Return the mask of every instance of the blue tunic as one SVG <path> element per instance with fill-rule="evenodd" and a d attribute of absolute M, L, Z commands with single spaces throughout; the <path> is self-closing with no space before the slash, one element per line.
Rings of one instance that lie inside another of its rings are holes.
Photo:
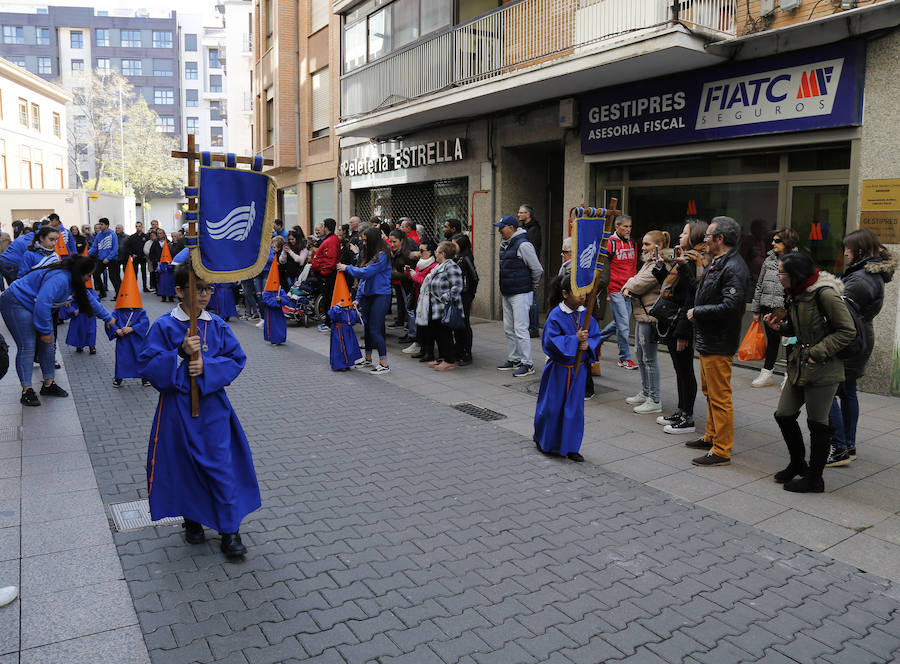
<path fill-rule="evenodd" d="M 66 344 L 76 348 L 91 347 L 96 346 L 96 340 L 97 334 L 95 317 L 102 317 L 102 314 L 109 315 L 100 303 L 92 289 L 87 289 L 88 298 L 93 308 L 93 312 L 82 312 L 77 309 L 77 305 L 73 302 L 68 303 L 61 311 L 63 319 L 71 318 L 66 337 Z"/>
<path fill-rule="evenodd" d="M 182 516 L 224 533 L 237 532 L 243 518 L 260 507 L 261 499 L 248 441 L 224 390 L 236 378 L 246 363 L 246 357 L 229 326 L 217 316 L 203 312 L 198 321 L 198 333 L 206 349 L 202 350 L 203 372 L 198 378 L 200 416 L 191 418 L 190 382 L 187 361 L 183 361 L 178 352 L 188 330 L 187 316 L 179 307 L 160 317 L 151 327 L 139 356 L 142 374 L 161 393 L 150 433 L 147 462 L 148 496 L 153 520 L 169 516 Z"/>
<path fill-rule="evenodd" d="M 345 369 L 353 366 L 356 360 L 362 357 L 358 340 L 352 326 L 361 321 L 355 309 L 336 305 L 328 310 L 328 316 L 332 322 L 330 344 L 330 365 L 333 370 Z"/>
<path fill-rule="evenodd" d="M 233 291 L 233 283 L 217 283 L 213 285 L 213 291 L 207 309 L 216 314 L 222 318 L 237 317 L 238 313 L 235 303 Z"/>
<path fill-rule="evenodd" d="M 106 328 L 109 339 L 116 341 L 116 361 L 114 379 L 137 378 L 141 377 L 140 367 L 138 361 L 138 357 L 149 329 L 149 319 L 144 309 L 123 308 L 115 310 L 114 315 L 116 323 Z M 119 328 L 132 327 L 133 331 L 120 337 L 115 333 Z"/>
<path fill-rule="evenodd" d="M 274 344 L 283 344 L 286 340 L 286 320 L 282 308 L 289 300 L 287 294 L 282 290 L 276 291 L 264 291 L 262 295 L 262 301 L 265 306 L 264 319 L 264 340 Z"/>
<path fill-rule="evenodd" d="M 157 287 L 157 295 L 164 297 L 175 297 L 174 272 L 172 264 L 168 263 L 160 263 L 158 266 L 159 273 Z"/>
<path fill-rule="evenodd" d="M 583 308 L 576 312 L 569 313 L 560 306 L 552 310 L 547 318 L 542 337 L 542 348 L 548 359 L 542 374 L 534 420 L 534 439 L 544 452 L 558 453 L 563 456 L 580 450 L 584 429 L 584 400 L 586 377 L 600 343 L 600 330 L 596 321 L 592 318 L 589 325 L 588 350 L 582 353 L 583 364 L 576 378 L 574 370 L 574 363 L 578 345 L 576 334 L 584 319 L 585 312 Z"/>
<path fill-rule="evenodd" d="M 29 250 L 24 253 L 21 260 L 18 274 L 18 278 L 22 277 L 33 269 L 59 262 L 59 256 L 53 251 L 49 251 L 42 249 L 36 250 Z"/>

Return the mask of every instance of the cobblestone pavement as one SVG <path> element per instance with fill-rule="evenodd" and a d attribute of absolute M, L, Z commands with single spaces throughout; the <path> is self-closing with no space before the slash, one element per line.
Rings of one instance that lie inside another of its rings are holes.
<path fill-rule="evenodd" d="M 206 545 L 186 546 L 179 528 L 161 527 L 114 535 L 117 547 L 152 661 L 161 663 L 194 662 L 348 662 L 410 663 L 603 662 L 892 662 L 900 658 L 900 586 L 588 463 L 576 464 L 539 455 L 528 438 L 470 417 L 373 376 L 330 372 L 322 357 L 292 343 L 276 348 L 263 343 L 261 331 L 246 323 L 233 324 L 250 362 L 229 392 L 253 447 L 264 504 L 241 527 L 251 551 L 244 562 L 225 563 L 214 535 Z M 145 497 L 144 453 L 157 393 L 129 380 L 121 390 L 112 388 L 113 346 L 102 341 L 95 357 L 63 351 L 103 502 L 109 504 Z M 161 305 L 147 303 L 152 316 L 161 312 Z"/>

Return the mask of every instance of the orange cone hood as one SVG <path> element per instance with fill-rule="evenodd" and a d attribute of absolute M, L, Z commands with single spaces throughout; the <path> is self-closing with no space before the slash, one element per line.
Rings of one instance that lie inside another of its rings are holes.
<path fill-rule="evenodd" d="M 69 255 L 68 249 L 67 249 L 63 233 L 60 230 L 58 236 L 54 250 L 57 255 L 61 258 Z"/>
<path fill-rule="evenodd" d="M 93 290 L 93 286 L 92 279 L 89 279 L 86 283 L 86 287 Z M 88 252 L 88 248 L 86 244 L 81 255 L 85 257 L 89 256 Z"/>
<path fill-rule="evenodd" d="M 330 307 L 338 306 L 345 307 L 349 307 L 352 303 L 351 295 L 343 272 L 337 272 L 335 281 L 333 294 Z"/>
<path fill-rule="evenodd" d="M 277 260 L 273 260 L 264 289 L 266 291 L 278 292 L 281 288 Z"/>
<path fill-rule="evenodd" d="M 172 256 L 167 241 L 165 241 L 161 254 L 159 263 L 172 263 Z"/>
<path fill-rule="evenodd" d="M 134 309 L 143 308 L 141 297 L 131 257 L 129 256 L 128 261 L 125 268 L 123 277 L 115 303 L 115 309 L 131 308 Z"/>

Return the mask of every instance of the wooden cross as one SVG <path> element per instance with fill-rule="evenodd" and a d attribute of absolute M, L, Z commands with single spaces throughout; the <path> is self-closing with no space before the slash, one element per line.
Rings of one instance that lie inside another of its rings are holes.
<path fill-rule="evenodd" d="M 196 134 L 187 134 L 187 151 L 171 151 L 172 158 L 182 158 L 187 160 L 187 187 L 192 190 L 196 188 L 197 182 L 196 162 L 201 159 L 201 153 L 196 150 Z M 193 239 L 189 245 L 189 263 L 192 263 L 194 255 L 198 249 L 197 240 L 198 236 L 196 220 L 199 212 L 198 196 L 188 196 L 188 230 L 186 238 Z M 197 320 L 200 312 L 197 305 L 196 278 L 192 266 L 188 272 L 189 278 L 187 302 L 190 316 L 189 329 L 189 336 L 197 336 Z M 195 377 L 191 377 L 191 410 L 192 417 L 199 417 L 199 393 Z M 211 161 L 225 163 L 227 159 L 227 154 L 210 154 Z M 253 164 L 254 157 L 235 156 L 236 163 Z M 263 165 L 273 165 L 274 161 L 270 159 L 263 159 Z M 191 356 L 191 360 L 199 359 L 200 351 Z"/>

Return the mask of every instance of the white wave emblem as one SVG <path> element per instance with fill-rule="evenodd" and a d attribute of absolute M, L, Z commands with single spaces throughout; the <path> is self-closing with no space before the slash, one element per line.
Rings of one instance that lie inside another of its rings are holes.
<path fill-rule="evenodd" d="M 254 223 L 256 215 L 255 201 L 248 206 L 242 206 L 232 209 L 226 217 L 217 222 L 207 222 L 206 227 L 208 233 L 212 239 L 219 240 L 225 239 L 240 242 L 244 241 L 249 235 Z"/>
<path fill-rule="evenodd" d="M 596 257 L 598 249 L 598 243 L 594 242 L 583 250 L 579 256 L 579 267 L 583 269 L 588 269 L 595 266 L 596 262 Z"/>
<path fill-rule="evenodd" d="M 99 242 L 98 246 L 98 250 L 107 250 L 112 248 L 112 235 L 107 235 L 106 237 L 102 238 Z"/>

